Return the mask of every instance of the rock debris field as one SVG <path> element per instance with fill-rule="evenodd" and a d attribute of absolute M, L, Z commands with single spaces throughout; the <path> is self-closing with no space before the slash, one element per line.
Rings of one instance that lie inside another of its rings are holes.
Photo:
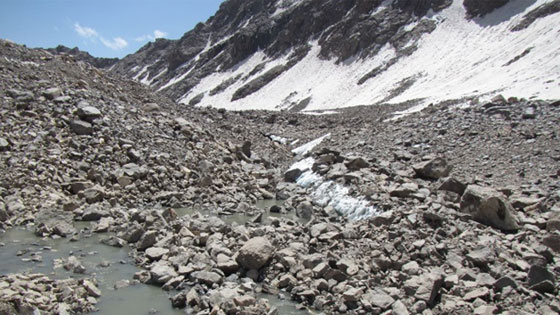
<path fill-rule="evenodd" d="M 133 278 L 115 282 L 116 291 L 130 285 L 156 285 L 169 292 L 171 305 L 189 314 L 279 314 L 278 305 L 269 302 L 264 294 L 275 295 L 305 312 L 330 314 L 556 314 L 560 312 L 559 286 L 560 264 L 560 101 L 497 97 L 485 104 L 473 99 L 436 104 L 420 112 L 392 120 L 394 112 L 408 108 L 406 104 L 348 108 L 335 114 L 318 116 L 283 112 L 250 111 L 238 112 L 178 105 L 134 82 L 117 78 L 71 57 L 0 41 L 0 228 L 4 231 L 24 226 L 43 239 L 63 239 L 79 243 L 85 232 L 98 233 L 106 246 L 129 247 L 131 262 L 140 268 Z M 97 303 L 112 292 L 98 289 L 95 272 L 85 268 L 78 257 L 69 255 L 59 263 L 73 274 L 68 279 L 55 279 L 48 274 L 26 273 L 0 275 L 0 314 L 68 314 L 95 311 Z M 295 154 L 294 149 L 323 136 L 321 143 Z M 255 207 L 257 200 L 276 200 L 270 208 Z"/>

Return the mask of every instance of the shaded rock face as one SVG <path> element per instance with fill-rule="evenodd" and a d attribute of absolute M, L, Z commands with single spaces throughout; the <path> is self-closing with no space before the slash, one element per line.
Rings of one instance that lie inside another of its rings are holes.
<path fill-rule="evenodd" d="M 482 16 L 487 14 L 491 12 L 495 9 L 503 6 L 509 2 L 509 0 L 464 0 L 463 4 L 466 10 L 467 10 L 467 14 L 471 17 Z"/>
<path fill-rule="evenodd" d="M 460 205 L 461 211 L 472 215 L 473 219 L 482 223 L 507 231 L 513 231 L 519 229 L 518 221 L 515 215 L 515 211 L 509 202 L 503 198 L 500 194 L 492 189 L 475 185 L 469 185 L 462 197 Z"/>
<path fill-rule="evenodd" d="M 380 0 L 352 0 L 342 1 L 334 0 L 322 1 L 316 0 L 294 1 L 256 0 L 246 1 L 231 0 L 223 2 L 218 12 L 205 23 L 200 23 L 178 40 L 159 39 L 141 48 L 137 53 L 127 56 L 116 64 L 112 71 L 118 74 L 150 82 L 151 86 L 160 89 L 168 96 L 178 99 L 187 95 L 194 105 L 205 95 L 188 95 L 189 91 L 205 77 L 217 71 L 226 71 L 261 50 L 268 56 L 275 58 L 291 52 L 286 63 L 264 74 L 259 73 L 263 68 L 256 67 L 249 84 L 235 94 L 233 100 L 240 99 L 261 88 L 307 55 L 310 42 L 317 41 L 321 48 L 320 57 L 327 59 L 346 60 L 352 56 L 365 57 L 374 55 L 387 43 L 409 54 L 415 49 L 414 43 L 422 34 L 432 32 L 436 26 L 427 27 L 424 22 L 410 30 L 404 28 L 430 11 L 438 12 L 451 4 L 452 0 L 425 0 L 419 1 L 399 0 L 389 4 Z M 170 85 L 166 83 L 184 74 L 183 80 Z M 218 86 L 214 91 L 221 90 Z"/>

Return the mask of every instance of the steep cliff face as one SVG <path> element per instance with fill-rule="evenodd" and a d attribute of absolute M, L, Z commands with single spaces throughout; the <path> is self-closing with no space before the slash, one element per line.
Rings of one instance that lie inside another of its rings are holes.
<path fill-rule="evenodd" d="M 521 32 L 513 32 L 511 23 L 517 22 L 530 12 L 555 1 L 499 0 L 487 1 L 465 0 L 342 0 L 226 0 L 207 22 L 201 23 L 178 40 L 157 40 L 117 63 L 112 69 L 115 73 L 135 79 L 185 104 L 242 109 L 321 109 L 404 101 L 428 102 L 437 99 L 462 98 L 507 90 L 515 80 L 506 77 L 521 75 L 527 68 L 545 70 L 547 75 L 558 78 L 558 69 L 552 70 L 546 66 L 558 53 L 558 48 L 548 41 L 559 15 L 551 13 Z M 499 83 L 485 84 L 490 72 L 500 76 Z M 516 62 L 501 67 L 528 49 L 532 52 L 519 58 L 526 62 Z M 546 50 L 553 51 L 543 59 Z M 451 81 L 455 81 L 456 87 L 450 86 Z M 555 92 L 559 86 L 552 84 Z"/>

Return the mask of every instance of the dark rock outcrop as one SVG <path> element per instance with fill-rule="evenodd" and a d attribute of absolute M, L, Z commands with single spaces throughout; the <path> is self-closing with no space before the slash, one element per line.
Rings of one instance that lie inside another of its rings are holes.
<path fill-rule="evenodd" d="M 464 0 L 463 4 L 466 10 L 469 17 L 483 16 L 491 12 L 497 8 L 501 7 L 509 2 L 509 0 Z"/>

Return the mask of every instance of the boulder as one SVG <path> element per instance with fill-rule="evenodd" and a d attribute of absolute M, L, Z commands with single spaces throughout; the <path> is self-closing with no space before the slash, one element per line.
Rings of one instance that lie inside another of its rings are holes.
<path fill-rule="evenodd" d="M 269 260 L 273 254 L 274 248 L 268 239 L 261 237 L 255 237 L 246 242 L 241 248 L 238 253 L 236 261 L 244 268 L 249 269 L 258 269 L 264 266 Z"/>
<path fill-rule="evenodd" d="M 414 165 L 413 168 L 417 176 L 422 178 L 433 179 L 437 179 L 448 176 L 452 168 L 444 158 L 440 157 L 433 159 L 419 163 Z"/>
<path fill-rule="evenodd" d="M 77 112 L 78 117 L 86 121 L 90 122 L 102 116 L 100 110 L 92 106 L 86 106 L 78 109 Z"/>
<path fill-rule="evenodd" d="M 74 121 L 70 122 L 70 127 L 72 131 L 78 135 L 89 135 L 93 134 L 93 128 L 91 123 L 85 121 L 79 120 L 72 120 Z"/>
<path fill-rule="evenodd" d="M 156 263 L 154 263 L 150 269 L 150 275 L 153 282 L 157 284 L 163 284 L 170 280 L 178 275 L 174 268 L 170 266 L 168 262 L 164 261 L 159 261 Z"/>
<path fill-rule="evenodd" d="M 469 185 L 465 191 L 461 199 L 460 206 L 461 211 L 471 215 L 473 219 L 483 224 L 489 225 L 505 231 L 514 231 L 519 229 L 518 220 L 516 216 L 516 212 L 503 195 L 490 188 L 473 185 Z"/>
<path fill-rule="evenodd" d="M 287 182 L 295 182 L 303 173 L 303 171 L 297 168 L 295 168 L 290 170 L 289 170 L 284 173 L 284 180 Z"/>
<path fill-rule="evenodd" d="M 554 276 L 550 271 L 543 267 L 537 265 L 533 265 L 529 270 L 527 277 L 527 281 L 531 289 L 543 293 L 553 293 L 555 288 L 555 280 Z"/>

